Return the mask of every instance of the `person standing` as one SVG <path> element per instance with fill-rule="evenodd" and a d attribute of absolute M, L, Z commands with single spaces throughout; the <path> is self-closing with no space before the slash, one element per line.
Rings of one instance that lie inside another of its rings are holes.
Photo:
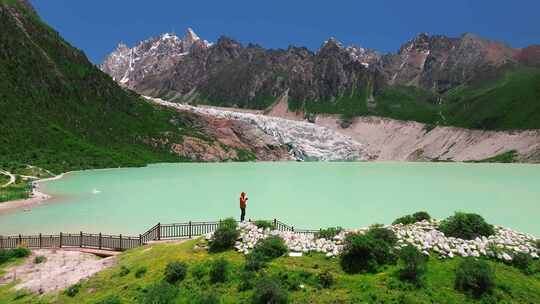
<path fill-rule="evenodd" d="M 240 221 L 243 222 L 245 218 L 245 211 L 247 204 L 247 199 L 248 201 L 247 195 L 245 192 L 241 192 L 240 197 L 240 204 L 241 214 Z"/>

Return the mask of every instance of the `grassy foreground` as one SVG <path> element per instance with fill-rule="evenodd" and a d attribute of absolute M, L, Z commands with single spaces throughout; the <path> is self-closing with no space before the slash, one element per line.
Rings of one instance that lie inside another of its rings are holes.
<path fill-rule="evenodd" d="M 181 261 L 188 264 L 187 278 L 177 285 L 179 291 L 175 303 L 192 303 L 200 294 L 211 290 L 219 294 L 222 303 L 250 303 L 253 290 L 239 291 L 241 269 L 246 261 L 242 255 L 233 251 L 210 255 L 206 250 L 195 247 L 197 239 L 180 244 L 162 244 L 143 247 L 128 251 L 120 255 L 118 265 L 106 270 L 83 282 L 79 292 L 72 298 L 63 293 L 41 296 L 13 291 L 13 285 L 0 286 L 0 303 L 98 303 L 108 296 L 117 295 L 122 303 L 138 303 L 148 286 L 155 282 L 162 280 L 166 264 L 172 261 Z M 347 274 L 342 271 L 338 259 L 328 259 L 319 253 L 308 256 L 300 257 L 281 257 L 271 262 L 259 275 L 278 277 L 289 289 L 289 298 L 291 303 L 474 303 L 481 302 L 454 290 L 455 268 L 461 259 L 439 260 L 432 256 L 429 261 L 424 286 L 420 287 L 400 281 L 396 273 L 399 266 L 387 266 L 383 271 L 376 274 Z M 496 286 L 494 293 L 501 303 L 540 303 L 540 261 L 534 261 L 535 274 L 527 275 L 515 268 L 498 262 L 488 261 L 495 268 Z M 207 269 L 210 262 L 223 257 L 231 263 L 230 279 L 225 283 L 210 284 L 208 273 L 203 272 L 203 277 L 194 275 L 194 269 Z M 327 289 L 321 287 L 316 276 L 327 269 L 335 276 L 335 284 Z M 137 270 L 143 268 L 148 269 L 145 274 L 137 278 Z M 298 288 L 301 283 L 305 288 Z"/>

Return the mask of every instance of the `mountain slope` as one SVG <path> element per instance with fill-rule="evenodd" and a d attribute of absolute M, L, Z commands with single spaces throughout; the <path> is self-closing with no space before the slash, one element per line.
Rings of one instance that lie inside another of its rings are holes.
<path fill-rule="evenodd" d="M 522 49 L 514 49 L 502 43 L 485 39 L 473 34 L 467 33 L 455 38 L 438 35 L 421 34 L 402 45 L 397 53 L 382 55 L 375 51 L 354 46 L 345 47 L 333 37 L 328 40 L 315 52 L 299 47 L 273 50 L 250 44 L 245 46 L 229 38 L 221 37 L 216 44 L 194 43 L 189 49 L 165 48 L 163 38 L 148 39 L 130 50 L 123 46 L 111 54 L 100 68 L 113 76 L 127 74 L 144 76 L 129 80 L 128 86 L 140 93 L 173 101 L 255 109 L 267 109 L 281 98 L 287 97 L 289 110 L 303 112 L 310 120 L 318 113 L 341 114 L 346 121 L 356 116 L 373 115 L 440 125 L 485 129 L 540 129 L 540 120 L 535 119 L 540 113 L 540 101 L 536 88 L 540 86 L 540 81 L 535 77 L 530 77 L 520 87 L 520 96 L 507 96 L 505 79 L 517 74 L 535 74 L 540 72 L 538 45 Z M 124 55 L 123 64 L 119 69 L 111 62 L 129 52 L 140 54 L 136 62 L 156 62 L 153 69 L 133 67 L 130 71 L 128 57 Z M 502 88 L 480 98 L 478 87 L 497 87 Z M 484 116 L 467 113 L 467 108 L 481 108 L 480 112 L 490 112 Z M 487 102 L 476 102 L 476 98 L 497 100 L 497 106 L 493 107 Z M 158 50 L 162 47 L 165 53 L 141 52 L 141 49 Z M 176 37 L 171 41 L 184 41 L 192 34 L 190 29 L 184 39 Z M 456 100 L 456 89 L 463 94 Z"/>
<path fill-rule="evenodd" d="M 1 0 L 0 5 L 0 96 L 0 167 L 15 163 L 31 164 L 59 172 L 79 169 L 141 165 L 151 162 L 196 159 L 218 160 L 223 159 L 241 159 L 240 153 L 225 151 L 226 145 L 216 140 L 206 121 L 197 115 L 169 110 L 150 104 L 134 93 L 121 88 L 107 75 L 91 64 L 83 53 L 70 45 L 53 30 L 42 22 L 27 1 Z M 199 150 L 178 150 L 186 138 L 197 141 Z M 240 149 L 243 155 L 254 155 L 250 152 Z M 217 157 L 202 157 L 213 152 Z"/>

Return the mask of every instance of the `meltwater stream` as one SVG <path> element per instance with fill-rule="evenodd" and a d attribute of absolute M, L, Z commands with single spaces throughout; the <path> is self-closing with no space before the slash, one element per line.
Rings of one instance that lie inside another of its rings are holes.
<path fill-rule="evenodd" d="M 158 222 L 165 223 L 210 220 L 239 216 L 238 197 L 241 190 L 248 193 L 247 219 L 276 219 L 301 228 L 315 228 L 331 226 L 361 227 L 376 223 L 391 223 L 396 217 L 424 209 L 437 218 L 443 218 L 458 210 L 482 214 L 489 222 L 540 236 L 540 166 L 515 164 L 414 163 L 394 162 L 277 162 L 273 163 L 196 163 L 160 164 L 139 168 L 82 171 L 68 174 L 62 179 L 42 184 L 43 191 L 53 195 L 53 199 L 26 212 L 21 210 L 0 215 L 0 235 L 69 232 L 98 232 L 137 235 Z"/>

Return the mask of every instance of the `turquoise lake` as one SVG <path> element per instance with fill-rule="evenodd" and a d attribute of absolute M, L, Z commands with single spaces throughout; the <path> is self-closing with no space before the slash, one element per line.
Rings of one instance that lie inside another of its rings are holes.
<path fill-rule="evenodd" d="M 82 171 L 68 174 L 63 179 L 42 183 L 42 189 L 47 193 L 53 195 L 53 199 L 28 211 L 14 211 L 0 215 L 0 234 L 77 232 L 81 231 L 138 235 L 157 223 L 214 220 L 229 217 L 239 218 L 238 196 L 242 190 L 248 193 L 247 219 L 277 219 L 299 228 L 317 228 L 330 226 L 361 227 L 376 223 L 390 223 L 397 217 L 420 210 L 428 211 L 435 218 L 443 218 L 457 211 L 481 213 L 489 222 L 540 236 L 540 166 L 520 164 L 411 163 L 397 162 L 280 162 L 275 163 L 198 163 L 160 164 L 139 168 Z"/>

